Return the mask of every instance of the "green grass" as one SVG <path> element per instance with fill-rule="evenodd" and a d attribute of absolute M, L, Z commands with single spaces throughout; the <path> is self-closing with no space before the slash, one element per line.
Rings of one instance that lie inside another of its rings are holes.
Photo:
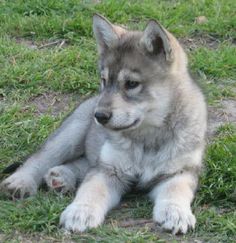
<path fill-rule="evenodd" d="M 235 202 L 235 198 L 233 197 L 235 189 L 236 175 L 236 128 L 235 126 L 227 124 L 219 128 L 217 136 L 214 140 L 208 147 L 205 160 L 207 166 L 205 169 L 205 174 L 201 182 L 202 185 L 199 194 L 199 200 L 201 197 L 203 203 L 207 204 L 209 200 L 213 204 L 217 206 L 221 206 L 225 203 Z"/>
<path fill-rule="evenodd" d="M 113 22 L 124 24 L 131 28 L 142 29 L 150 17 L 158 20 L 178 37 L 189 39 L 212 37 L 219 44 L 213 48 L 208 46 L 198 46 L 193 50 L 188 51 L 191 71 L 201 85 L 209 103 L 213 105 L 217 104 L 223 99 L 235 99 L 236 78 L 235 65 L 236 67 L 235 27 L 236 19 L 234 11 L 236 4 L 235 0 L 194 0 L 186 1 L 182 0 L 156 1 L 152 0 L 136 1 L 102 1 L 98 3 L 94 1 L 78 1 L 74 0 L 62 1 L 49 0 L 17 1 L 0 0 L 0 139 L 0 169 L 13 162 L 21 161 L 35 150 L 60 123 L 68 112 L 62 110 L 54 117 L 50 111 L 43 114 L 38 113 L 34 99 L 42 94 L 49 93 L 61 94 L 66 96 L 72 94 L 74 98 L 94 94 L 98 88 L 97 57 L 95 42 L 92 34 L 91 19 L 94 12 L 98 12 L 106 16 Z M 236 221 L 235 206 L 236 196 L 235 192 L 236 178 L 236 133 L 234 124 L 225 124 L 219 129 L 217 134 L 207 147 L 205 159 L 205 169 L 200 182 L 200 187 L 193 205 L 198 221 L 196 230 L 181 237 L 173 237 L 166 233 L 162 234 L 143 226 L 131 228 L 124 228 L 117 226 L 117 222 L 124 221 L 128 218 L 137 219 L 151 219 L 152 205 L 143 195 L 135 195 L 127 196 L 123 205 L 109 214 L 105 225 L 83 234 L 68 236 L 69 239 L 79 242 L 166 242 L 186 241 L 193 242 L 193 238 L 209 242 L 231 242 L 235 241 Z M 46 238 L 62 239 L 63 235 L 58 227 L 59 214 L 73 197 L 63 197 L 42 190 L 36 197 L 17 202 L 13 202 L 0 195 L 0 233 L 5 235 L 4 242 L 19 242 L 16 237 L 15 230 L 29 238 L 39 234 Z M 66 44 L 61 48 L 57 45 L 47 48 L 32 48 L 30 43 L 39 46 L 52 41 L 66 39 Z M 209 20 L 203 24 L 196 24 L 195 18 L 202 15 Z M 76 103 L 72 100 L 69 105 L 69 110 L 73 109 Z"/>
<path fill-rule="evenodd" d="M 4 37 L 0 39 L 0 55 L 1 75 L 0 88 L 4 90 L 7 97 L 10 93 L 16 90 L 23 92 L 30 90 L 32 94 L 36 94 L 45 90 L 50 89 L 60 91 L 71 91 L 83 94 L 87 93 L 90 91 L 95 91 L 97 87 L 95 50 L 95 43 L 91 40 L 81 39 L 78 45 L 69 46 L 65 49 L 41 50 L 33 50 L 21 45 L 15 43 L 15 41 L 10 39 L 10 37 Z"/>
<path fill-rule="evenodd" d="M 197 33 L 210 33 L 221 38 L 228 37 L 228 38 L 235 37 L 234 25 L 236 18 L 233 10 L 236 5 L 233 0 L 220 1 L 202 0 L 197 1 L 195 0 L 187 1 L 183 0 L 177 1 L 150 1 L 146 0 L 142 1 L 104 1 L 100 4 L 95 4 L 90 1 L 79 1 L 73 0 L 67 1 L 43 0 L 25 1 L 22 0 L 18 1 L 1 1 L 0 20 L 3 26 L 1 31 L 3 34 L 8 33 L 14 36 L 32 37 L 41 39 L 54 37 L 57 38 L 68 38 L 74 41 L 82 36 L 92 37 L 91 17 L 94 12 L 98 12 L 107 16 L 113 21 L 125 24 L 129 23 L 142 26 L 147 19 L 153 18 L 157 19 L 174 32 L 179 35 L 184 35 Z M 205 25 L 201 26 L 197 25 L 194 21 L 196 17 L 204 14 L 209 20 Z"/>
<path fill-rule="evenodd" d="M 232 45 L 227 43 L 223 43 L 215 50 L 209 50 L 209 49 L 205 47 L 199 48 L 191 54 L 192 68 L 192 70 L 200 72 L 213 79 L 217 82 L 217 80 L 228 79 L 236 79 L 236 74 L 235 70 L 236 62 L 235 56 L 236 54 L 236 50 L 235 46 Z"/>

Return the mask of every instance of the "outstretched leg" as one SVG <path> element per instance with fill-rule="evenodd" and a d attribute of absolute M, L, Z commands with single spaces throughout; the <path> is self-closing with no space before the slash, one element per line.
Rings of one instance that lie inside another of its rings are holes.
<path fill-rule="evenodd" d="M 194 228 L 196 220 L 191 210 L 191 204 L 197 184 L 197 180 L 192 174 L 187 172 L 182 172 L 184 173 L 176 175 L 171 178 L 164 181 L 155 187 L 150 194 L 151 197 L 155 203 L 153 213 L 153 219 L 158 223 L 165 229 L 170 231 L 174 234 L 179 233 L 186 233 L 189 228 Z"/>
<path fill-rule="evenodd" d="M 57 191 L 62 193 L 73 192 L 77 189 L 76 188 L 77 183 L 82 181 L 86 175 L 87 172 L 89 168 L 89 163 L 86 158 L 81 158 L 79 159 L 62 165 L 56 166 L 48 170 L 48 171 L 44 177 L 46 183 L 49 188 Z"/>
<path fill-rule="evenodd" d="M 100 225 L 104 220 L 105 216 L 108 211 L 119 203 L 121 196 L 125 191 L 126 187 L 117 177 L 116 175 L 110 172 L 106 171 L 101 171 L 97 170 L 89 171 L 86 177 L 78 191 L 74 200 L 63 212 L 60 219 L 60 224 L 67 230 L 77 232 L 82 232 L 87 229 L 96 227 Z"/>
<path fill-rule="evenodd" d="M 56 131 L 55 133 L 51 135 L 44 145 L 38 152 L 34 154 L 13 174 L 6 179 L 1 184 L 1 188 L 10 193 L 14 197 L 19 197 L 21 198 L 26 196 L 35 194 L 39 185 L 42 181 L 43 177 L 48 170 L 53 167 L 62 164 L 63 162 L 77 158 L 84 153 L 84 143 L 85 137 L 91 123 L 95 106 L 97 101 L 96 96 L 82 103 L 63 123 Z"/>

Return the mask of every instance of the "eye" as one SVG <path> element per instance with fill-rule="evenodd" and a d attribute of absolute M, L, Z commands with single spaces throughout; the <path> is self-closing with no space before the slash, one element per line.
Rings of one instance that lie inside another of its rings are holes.
<path fill-rule="evenodd" d="M 139 82 L 127 80 L 125 83 L 125 89 L 134 89 L 140 85 L 140 83 Z"/>
<path fill-rule="evenodd" d="M 105 87 L 106 83 L 106 79 L 105 78 L 101 78 L 101 86 L 104 87 Z"/>

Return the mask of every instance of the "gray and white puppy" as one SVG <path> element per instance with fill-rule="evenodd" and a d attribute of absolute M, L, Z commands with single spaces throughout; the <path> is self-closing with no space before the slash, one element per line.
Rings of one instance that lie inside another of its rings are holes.
<path fill-rule="evenodd" d="M 35 194 L 44 178 L 49 187 L 65 192 L 75 190 L 77 181 L 82 181 L 76 193 L 75 199 L 63 212 L 60 219 L 60 224 L 66 229 L 76 232 L 99 226 L 103 223 L 106 213 L 118 204 L 122 196 L 134 187 L 149 190 L 149 195 L 154 203 L 153 220 L 158 223 L 165 229 L 177 233 L 186 233 L 189 228 L 194 228 L 196 220 L 191 210 L 191 205 L 197 185 L 198 177 L 201 166 L 205 143 L 206 121 L 206 106 L 203 95 L 188 73 L 187 66 L 187 58 L 178 41 L 156 21 L 151 20 L 143 32 L 135 31 L 130 31 L 112 24 L 101 16 L 95 15 L 93 19 L 93 27 L 100 57 L 101 89 L 99 96 L 89 99 L 82 103 L 54 134 L 50 137 L 39 151 L 31 156 L 16 172 L 2 182 L 1 187 L 12 194 L 22 197 Z"/>

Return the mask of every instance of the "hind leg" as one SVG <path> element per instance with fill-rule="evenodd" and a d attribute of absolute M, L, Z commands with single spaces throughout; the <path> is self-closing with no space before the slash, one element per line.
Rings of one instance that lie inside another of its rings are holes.
<path fill-rule="evenodd" d="M 48 170 L 48 171 L 44 177 L 44 179 L 48 187 L 51 189 L 62 193 L 73 192 L 76 190 L 76 186 L 78 182 L 82 181 L 86 174 L 88 170 L 89 166 L 88 160 L 84 158 L 80 158 L 80 159 L 58 166 L 56 166 Z"/>
<path fill-rule="evenodd" d="M 38 152 L 34 154 L 14 173 L 3 181 L 0 185 L 0 189 L 11 195 L 14 198 L 21 198 L 35 194 L 39 185 L 40 185 L 45 174 L 50 168 L 60 165 L 66 162 L 80 157 L 84 152 L 84 147 L 85 139 L 93 117 L 94 110 L 97 100 L 96 96 L 82 103 L 63 123 L 48 139 L 42 148 Z"/>

